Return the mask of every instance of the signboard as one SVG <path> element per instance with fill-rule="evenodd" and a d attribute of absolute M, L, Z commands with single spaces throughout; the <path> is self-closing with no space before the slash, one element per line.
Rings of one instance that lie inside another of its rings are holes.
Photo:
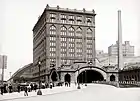
<path fill-rule="evenodd" d="M 3 55 L 0 55 L 0 69 L 4 68 L 5 70 L 7 67 L 7 56 Z"/>

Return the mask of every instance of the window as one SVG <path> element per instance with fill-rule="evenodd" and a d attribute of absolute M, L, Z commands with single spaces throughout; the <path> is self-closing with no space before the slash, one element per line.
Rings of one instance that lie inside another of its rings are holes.
<path fill-rule="evenodd" d="M 89 27 L 89 29 L 87 29 L 87 37 L 92 37 L 92 31 Z"/>
<path fill-rule="evenodd" d="M 69 17 L 69 23 L 72 24 L 74 23 L 74 17 L 75 16 L 71 15 Z"/>
<path fill-rule="evenodd" d="M 67 19 L 66 21 L 66 15 L 65 14 L 61 14 L 60 18 L 61 16 L 61 23 L 66 23 Z"/>
<path fill-rule="evenodd" d="M 69 36 L 74 36 L 74 33 L 75 31 L 73 27 L 70 27 L 68 31 L 69 31 L 69 35 L 68 33 Z"/>
<path fill-rule="evenodd" d="M 88 17 L 87 19 L 86 17 L 87 25 L 91 26 L 92 22 L 92 18 L 90 17 Z"/>
<path fill-rule="evenodd" d="M 56 35 L 56 27 L 55 26 L 51 26 L 50 29 L 50 35 Z"/>
<path fill-rule="evenodd" d="M 61 27 L 60 31 L 61 29 L 60 35 L 67 35 L 67 31 L 66 27 L 62 26 L 64 27 Z"/>
<path fill-rule="evenodd" d="M 55 22 L 56 18 L 56 14 L 54 13 L 50 13 L 50 22 Z"/>
<path fill-rule="evenodd" d="M 83 17 L 79 16 L 77 18 L 77 24 L 81 24 L 82 22 L 82 18 Z"/>
<path fill-rule="evenodd" d="M 82 29 L 79 27 L 76 31 L 76 36 L 82 36 Z"/>

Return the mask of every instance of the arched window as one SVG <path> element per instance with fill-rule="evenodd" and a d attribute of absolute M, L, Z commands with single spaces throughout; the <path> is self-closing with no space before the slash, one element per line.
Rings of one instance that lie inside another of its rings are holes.
<path fill-rule="evenodd" d="M 67 34 L 67 28 L 64 26 L 63 25 L 60 29 L 60 33 L 61 37 L 60 39 L 61 43 L 61 48 L 60 52 L 61 50 L 61 55 L 59 56 L 64 57 L 66 57 L 67 47 L 66 49 L 67 45 L 67 38 L 62 36 L 66 36 Z M 61 60 L 62 64 L 64 61 L 65 60 Z"/>
<path fill-rule="evenodd" d="M 70 33 L 67 35 L 71 36 L 74 36 L 74 33 L 75 31 L 73 27 L 70 27 L 68 31 Z"/>
<path fill-rule="evenodd" d="M 79 27 L 76 31 L 76 36 L 82 36 L 82 29 Z"/>
<path fill-rule="evenodd" d="M 59 29 L 61 30 L 60 35 L 67 35 L 67 31 L 66 27 L 63 26 Z"/>
<path fill-rule="evenodd" d="M 87 29 L 87 37 L 92 37 L 92 31 L 89 27 L 89 29 Z"/>
<path fill-rule="evenodd" d="M 56 35 L 56 27 L 52 25 L 51 27 L 50 25 L 50 35 Z"/>

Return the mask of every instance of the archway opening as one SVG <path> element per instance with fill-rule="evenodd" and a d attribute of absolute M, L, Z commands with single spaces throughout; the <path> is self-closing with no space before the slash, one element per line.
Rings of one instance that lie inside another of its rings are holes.
<path fill-rule="evenodd" d="M 53 71 L 51 77 L 52 81 L 57 81 L 58 78 L 57 75 L 56 71 Z"/>
<path fill-rule="evenodd" d="M 110 81 L 115 81 L 115 76 L 113 75 L 110 76 Z"/>
<path fill-rule="evenodd" d="M 104 79 L 103 75 L 97 71 L 93 70 L 86 70 L 82 72 L 78 75 L 77 80 L 77 82 L 82 83 L 92 83 L 94 81 L 103 81 Z"/>
<path fill-rule="evenodd" d="M 70 82 L 71 81 L 71 77 L 70 74 L 66 74 L 64 80 L 65 78 L 65 82 Z"/>

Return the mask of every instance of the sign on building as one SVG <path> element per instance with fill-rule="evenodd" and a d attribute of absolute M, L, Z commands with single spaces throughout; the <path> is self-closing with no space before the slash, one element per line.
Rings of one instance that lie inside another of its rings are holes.
<path fill-rule="evenodd" d="M 7 67 L 7 56 L 3 55 L 0 55 L 0 69 L 4 68 L 5 70 Z"/>

